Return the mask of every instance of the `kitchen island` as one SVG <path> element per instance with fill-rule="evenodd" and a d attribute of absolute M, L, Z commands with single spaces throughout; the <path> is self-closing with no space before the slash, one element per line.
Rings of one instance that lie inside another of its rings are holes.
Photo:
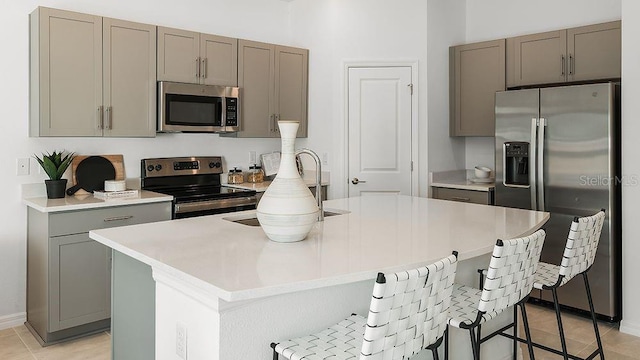
<path fill-rule="evenodd" d="M 496 240 L 529 234 L 540 228 L 548 219 L 548 213 L 412 197 L 391 195 L 352 198 L 324 201 L 325 210 L 342 214 L 327 217 L 315 226 L 304 241 L 286 244 L 270 242 L 260 228 L 232 221 L 247 219 L 255 215 L 253 211 L 217 215 L 92 231 L 90 237 L 151 267 L 155 281 L 156 307 L 156 359 L 176 359 L 176 332 L 186 333 L 185 346 L 188 359 L 271 359 L 269 343 L 319 330 L 355 312 L 366 316 L 376 272 L 396 271 L 428 264 L 457 250 L 461 261 L 455 281 L 465 283 L 477 283 L 475 268 L 486 266 Z M 482 348 L 492 359 L 509 358 L 510 346 L 506 339 L 496 339 Z M 468 336 L 452 334 L 451 359 L 465 359 L 469 353 Z"/>

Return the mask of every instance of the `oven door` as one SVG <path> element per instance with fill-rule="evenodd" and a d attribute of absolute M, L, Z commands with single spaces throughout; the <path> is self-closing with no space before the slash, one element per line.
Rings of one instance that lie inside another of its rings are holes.
<path fill-rule="evenodd" d="M 247 196 L 241 197 L 209 200 L 188 202 L 176 202 L 174 205 L 174 209 L 173 218 L 176 219 L 200 216 L 217 214 L 256 209 L 257 205 L 257 200 L 256 196 Z"/>

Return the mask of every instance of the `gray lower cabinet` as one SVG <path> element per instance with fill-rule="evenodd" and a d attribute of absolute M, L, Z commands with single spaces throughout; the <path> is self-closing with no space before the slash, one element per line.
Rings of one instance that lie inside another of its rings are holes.
<path fill-rule="evenodd" d="M 453 201 L 473 203 L 479 204 L 494 205 L 493 189 L 486 191 L 482 191 L 461 189 L 457 189 L 437 187 L 432 187 L 432 198 L 437 199 L 449 200 Z"/>
<path fill-rule="evenodd" d="M 110 326 L 111 306 L 111 249 L 89 238 L 88 234 L 89 230 L 165 220 L 171 219 L 171 202 L 119 206 L 104 208 L 57 212 L 42 212 L 28 207 L 27 254 L 27 325 L 41 343 L 49 344 L 86 334 L 106 329 Z"/>
<path fill-rule="evenodd" d="M 152 277 L 152 270 L 150 266 L 134 259 L 117 251 L 113 250 L 112 273 L 112 313 L 111 317 L 112 359 L 123 360 L 155 360 L 155 283 Z"/>

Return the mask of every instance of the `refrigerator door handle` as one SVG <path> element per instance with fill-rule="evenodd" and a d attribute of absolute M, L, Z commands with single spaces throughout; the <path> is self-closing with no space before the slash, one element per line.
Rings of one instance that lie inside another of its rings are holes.
<path fill-rule="evenodd" d="M 545 135 L 546 119 L 541 117 L 539 121 L 537 143 L 536 164 L 537 170 L 537 179 L 536 183 L 538 196 L 538 211 L 545 211 L 544 176 L 544 145 Z"/>
<path fill-rule="evenodd" d="M 530 186 L 531 208 L 533 210 L 538 210 L 537 203 L 537 196 L 538 198 L 537 190 L 536 177 L 537 161 L 536 163 L 537 155 L 537 148 L 536 141 L 537 143 L 538 122 L 538 118 L 532 118 L 531 125 L 531 135 L 529 157 L 530 157 L 529 168 L 529 182 Z"/>

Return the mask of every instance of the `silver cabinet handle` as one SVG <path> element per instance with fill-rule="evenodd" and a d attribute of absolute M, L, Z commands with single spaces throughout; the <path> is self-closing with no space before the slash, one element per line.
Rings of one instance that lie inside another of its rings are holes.
<path fill-rule="evenodd" d="M 459 197 L 451 197 L 451 200 L 456 201 L 464 202 L 468 202 L 472 199 L 469 198 Z"/>
<path fill-rule="evenodd" d="M 561 57 L 561 76 L 564 76 L 565 74 L 565 57 L 563 54 Z"/>
<path fill-rule="evenodd" d="M 275 132 L 279 132 L 278 122 L 280 117 L 279 113 L 274 115 L 275 119 L 275 128 L 274 126 Z"/>
<path fill-rule="evenodd" d="M 569 56 L 569 75 L 573 75 L 574 65 L 574 59 L 571 53 Z"/>
<path fill-rule="evenodd" d="M 270 128 L 270 132 L 275 132 L 275 124 L 276 126 L 275 119 L 275 114 L 271 114 L 270 117 L 270 121 L 272 124 Z"/>
<path fill-rule="evenodd" d="M 356 185 L 360 183 L 366 183 L 366 181 L 360 180 L 356 177 L 354 177 L 351 181 L 352 184 Z"/>
<path fill-rule="evenodd" d="M 112 129 L 112 107 L 110 106 L 109 105 L 106 109 L 106 116 L 105 129 L 109 130 Z"/>
<path fill-rule="evenodd" d="M 103 120 L 104 122 L 103 113 L 103 106 L 99 106 L 97 109 L 97 117 L 98 123 L 97 127 L 98 129 L 102 129 L 103 127 Z"/>
<path fill-rule="evenodd" d="M 201 76 L 203 79 L 207 77 L 207 58 L 203 58 L 201 61 Z"/>
<path fill-rule="evenodd" d="M 195 60 L 195 76 L 196 78 L 200 78 L 200 57 L 196 57 Z"/>
<path fill-rule="evenodd" d="M 134 217 L 131 215 L 127 215 L 125 216 L 119 216 L 107 218 L 104 219 L 104 222 L 121 221 L 128 220 Z"/>

